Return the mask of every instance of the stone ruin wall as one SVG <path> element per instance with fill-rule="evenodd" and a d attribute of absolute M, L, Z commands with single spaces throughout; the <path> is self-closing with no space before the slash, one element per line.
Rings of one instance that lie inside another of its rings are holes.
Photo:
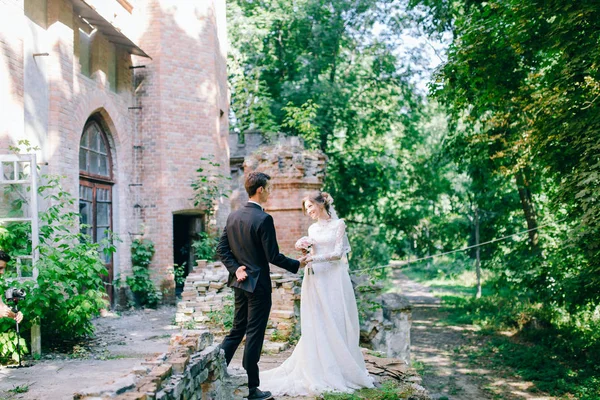
<path fill-rule="evenodd" d="M 237 138 L 230 136 L 232 184 L 231 209 L 234 210 L 244 205 L 248 199 L 244 186 L 244 180 L 246 175 L 254 171 L 263 172 L 271 176 L 271 185 L 273 189 L 268 202 L 265 206 L 265 211 L 272 215 L 274 220 L 280 251 L 290 257 L 296 257 L 300 254 L 294 249 L 295 242 L 301 237 L 307 235 L 308 227 L 314 222 L 307 216 L 303 215 L 301 203 L 303 198 L 308 194 L 322 189 L 325 176 L 326 162 L 326 155 L 319 151 L 306 150 L 301 139 L 297 137 L 282 137 L 274 144 L 265 144 L 261 135 L 255 132 L 246 133 L 244 143 L 239 143 Z M 275 267 L 271 270 L 284 274 L 289 274 L 285 271 Z"/>
<path fill-rule="evenodd" d="M 193 327 L 211 325 L 212 332 L 220 336 L 226 334 L 221 328 L 211 323 L 212 313 L 221 313 L 227 305 L 233 305 L 233 290 L 226 285 L 229 273 L 222 263 L 218 262 L 208 263 L 201 259 L 186 279 L 182 299 L 177 305 L 176 322 L 181 325 Z M 285 276 L 279 273 L 272 273 L 272 305 L 270 317 L 265 337 L 266 341 L 265 350 L 275 352 L 284 351 L 289 345 L 288 340 L 294 335 L 299 327 L 300 278 L 293 276 Z"/>
<path fill-rule="evenodd" d="M 224 354 L 218 344 L 214 342 L 212 334 L 206 330 L 185 330 L 171 336 L 169 351 L 156 357 L 148 359 L 139 366 L 134 368 L 130 373 L 105 386 L 91 387 L 74 392 L 73 400 L 97 400 L 104 399 L 127 400 L 177 400 L 181 399 L 198 400 L 240 400 L 246 392 L 228 377 Z"/>

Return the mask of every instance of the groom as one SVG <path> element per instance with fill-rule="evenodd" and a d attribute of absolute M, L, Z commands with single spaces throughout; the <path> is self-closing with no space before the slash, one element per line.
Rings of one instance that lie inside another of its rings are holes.
<path fill-rule="evenodd" d="M 243 359 L 243 366 L 248 376 L 249 400 L 272 399 L 271 392 L 259 390 L 259 370 L 258 365 L 271 306 L 271 286 L 269 262 L 296 274 L 300 267 L 305 265 L 304 259 L 293 260 L 280 253 L 276 238 L 276 233 L 272 217 L 264 212 L 263 204 L 267 202 L 271 189 L 269 184 L 270 176 L 259 172 L 252 172 L 246 177 L 245 188 L 249 196 L 249 202 L 243 207 L 230 214 L 217 247 L 217 254 L 229 272 L 228 286 L 232 287 L 235 295 L 235 312 L 232 331 L 225 338 L 221 346 L 225 353 L 226 361 L 229 364 L 244 335 L 246 335 L 246 342 Z"/>

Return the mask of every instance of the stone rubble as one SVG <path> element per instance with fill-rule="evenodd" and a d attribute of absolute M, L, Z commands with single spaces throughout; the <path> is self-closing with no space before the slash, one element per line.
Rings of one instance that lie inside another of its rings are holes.
<path fill-rule="evenodd" d="M 79 400 L 119 399 L 124 400 L 177 400 L 182 398 L 192 400 L 221 400 L 240 399 L 247 394 L 238 384 L 235 389 L 239 395 L 233 395 L 233 388 L 227 385 L 227 371 L 224 355 L 219 346 L 214 343 L 213 335 L 208 330 L 185 330 L 172 335 L 168 352 L 146 361 L 141 366 L 134 369 L 132 373 L 105 386 L 88 388 L 75 393 L 73 399 Z"/>
<path fill-rule="evenodd" d="M 379 384 L 389 380 L 392 380 L 401 386 L 403 392 L 407 393 L 407 398 L 414 400 L 428 400 L 430 397 L 426 389 L 421 386 L 421 378 L 414 369 L 409 366 L 407 362 L 396 358 L 390 358 L 373 355 L 368 349 L 363 349 L 363 353 L 367 369 Z"/>
<path fill-rule="evenodd" d="M 412 307 L 409 301 L 402 295 L 398 293 L 383 293 L 381 285 L 371 283 L 366 277 L 353 277 L 356 294 L 360 293 L 364 301 L 373 306 L 366 310 L 361 322 L 360 333 L 362 343 L 372 349 L 383 353 L 390 357 L 400 359 L 410 365 L 410 331 L 412 323 Z"/>
<path fill-rule="evenodd" d="M 181 325 L 208 325 L 216 336 L 227 334 L 211 323 L 211 313 L 222 312 L 227 304 L 233 305 L 233 292 L 226 284 L 229 273 L 222 263 L 199 260 L 197 265 L 187 277 L 182 294 L 182 299 L 177 306 L 176 322 Z M 272 352 L 278 352 L 286 349 L 288 339 L 297 333 L 300 310 L 299 306 L 300 298 L 300 278 L 295 276 L 288 276 L 278 273 L 272 273 L 272 309 L 265 337 L 265 350 Z"/>

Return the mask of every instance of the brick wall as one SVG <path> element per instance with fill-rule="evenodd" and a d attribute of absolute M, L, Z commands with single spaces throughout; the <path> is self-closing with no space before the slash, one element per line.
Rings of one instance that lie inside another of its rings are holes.
<path fill-rule="evenodd" d="M 25 138 L 42 147 L 39 157 L 45 173 L 65 175 L 64 188 L 77 197 L 79 176 L 78 160 L 80 139 L 86 122 L 91 115 L 100 115 L 108 129 L 114 171 L 113 204 L 113 229 L 121 238 L 115 258 L 115 272 L 130 272 L 130 240 L 142 231 L 155 242 L 157 251 L 152 267 L 156 280 L 168 288 L 173 288 L 172 276 L 169 272 L 173 261 L 173 213 L 192 209 L 190 184 L 201 157 L 212 153 L 223 166 L 223 173 L 228 175 L 228 97 L 227 93 L 223 1 L 190 2 L 185 0 L 154 0 L 136 3 L 130 14 L 116 1 L 98 1 L 98 12 L 104 12 L 107 19 L 126 25 L 124 29 L 153 59 L 132 56 L 125 50 L 115 46 L 100 32 L 95 33 L 91 49 L 90 76 L 83 76 L 79 61 L 79 28 L 87 29 L 77 15 L 70 0 L 47 0 L 46 23 L 37 8 L 27 10 L 32 20 L 25 15 L 23 0 L 0 0 L 0 140 L 0 151 L 5 152 L 8 145 Z M 230 206 L 225 201 L 217 214 L 217 223 L 222 224 Z M 109 82 L 114 51 L 117 61 L 115 88 Z M 28 64 L 31 71 L 40 81 L 27 81 L 23 71 Z M 28 25 L 35 25 L 35 35 L 24 33 Z M 47 57 L 33 59 L 33 52 L 49 53 Z M 25 109 L 29 124 L 26 130 L 24 122 Z M 33 99 L 30 107 L 25 105 L 26 99 Z M 131 65 L 147 67 L 132 70 Z M 129 109 L 140 105 L 143 110 Z"/>
<path fill-rule="evenodd" d="M 280 250 L 288 256 L 297 256 L 298 252 L 294 248 L 295 242 L 301 237 L 307 235 L 308 228 L 314 221 L 302 213 L 302 199 L 307 195 L 322 188 L 325 173 L 326 157 L 322 152 L 305 150 L 300 142 L 285 138 L 279 145 L 258 147 L 252 154 L 246 156 L 243 166 L 244 176 L 253 171 L 265 172 L 271 176 L 271 183 L 273 190 L 265 207 L 266 211 L 273 216 Z M 248 198 L 243 194 L 243 177 L 236 182 L 239 186 L 235 192 L 238 201 L 244 201 Z"/>
<path fill-rule="evenodd" d="M 216 24 L 215 2 L 185 2 L 152 0 L 148 2 L 145 10 L 151 31 L 141 37 L 140 44 L 153 58 L 140 73 L 145 74 L 144 88 L 140 93 L 140 103 L 143 108 L 140 113 L 144 166 L 142 181 L 145 202 L 142 206 L 147 237 L 155 242 L 157 251 L 154 260 L 159 275 L 157 279 L 168 277 L 173 260 L 173 213 L 193 211 L 191 182 L 203 156 L 212 155 L 222 164 L 222 173 L 227 174 L 228 132 L 227 118 L 228 110 L 227 93 L 223 90 L 225 77 L 225 56 L 220 50 L 221 46 Z M 228 210 L 228 203 L 224 202 L 218 211 L 217 218 L 221 225 Z"/>
<path fill-rule="evenodd" d="M 22 135 L 24 130 L 24 117 L 23 56 L 23 45 L 22 22 L 24 22 L 23 11 L 23 0 L 0 0 L 0 56 L 0 92 L 2 96 L 0 106 L 0 148 L 6 148 L 10 144 L 14 144 L 15 140 L 11 140 L 11 135 L 18 134 Z"/>

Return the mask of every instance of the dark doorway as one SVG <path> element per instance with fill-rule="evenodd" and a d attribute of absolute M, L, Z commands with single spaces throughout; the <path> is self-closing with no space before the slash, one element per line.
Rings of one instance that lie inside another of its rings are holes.
<path fill-rule="evenodd" d="M 201 214 L 173 214 L 173 236 L 174 264 L 183 268 L 184 276 L 188 275 L 195 265 L 195 258 L 192 243 L 200 238 L 199 234 L 204 231 L 204 216 Z M 179 295 L 183 289 L 183 284 L 176 282 L 176 294 Z"/>

